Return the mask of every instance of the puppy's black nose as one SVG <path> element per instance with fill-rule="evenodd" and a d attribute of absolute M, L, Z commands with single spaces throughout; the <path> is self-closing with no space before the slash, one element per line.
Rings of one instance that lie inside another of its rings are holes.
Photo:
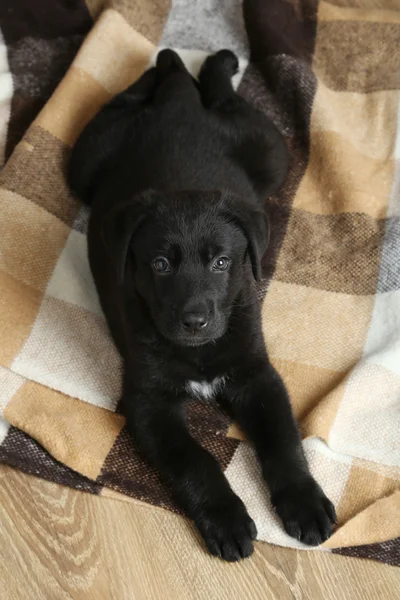
<path fill-rule="evenodd" d="M 206 314 L 202 312 L 188 312 L 183 315 L 183 325 L 187 332 L 196 333 L 206 327 L 208 323 L 208 319 Z"/>

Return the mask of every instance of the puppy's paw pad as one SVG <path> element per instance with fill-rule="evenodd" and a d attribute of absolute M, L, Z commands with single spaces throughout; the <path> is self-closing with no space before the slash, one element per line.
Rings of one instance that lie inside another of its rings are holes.
<path fill-rule="evenodd" d="M 334 507 L 330 500 L 326 497 L 319 485 L 312 478 L 303 484 L 289 486 L 274 496 L 272 500 L 277 512 L 281 519 L 287 533 L 291 536 L 305 544 L 312 546 L 316 546 L 321 544 L 331 536 L 334 524 L 336 523 L 336 515 Z"/>
<path fill-rule="evenodd" d="M 242 502 L 238 498 L 238 502 L 233 502 L 225 506 L 213 507 L 207 508 L 195 522 L 205 541 L 207 547 L 212 554 L 225 560 L 230 562 L 234 562 L 250 556 L 254 551 L 253 541 L 256 537 L 257 531 L 254 523 L 248 514 Z"/>

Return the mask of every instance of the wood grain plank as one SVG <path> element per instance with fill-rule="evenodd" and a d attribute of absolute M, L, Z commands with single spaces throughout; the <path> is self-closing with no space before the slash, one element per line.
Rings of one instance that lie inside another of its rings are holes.
<path fill-rule="evenodd" d="M 383 600 L 400 596 L 400 570 L 386 565 L 324 553 L 300 552 L 259 543 L 252 558 L 237 564 L 227 564 L 209 556 L 190 522 L 166 511 L 138 503 L 129 503 L 88 495 L 25 475 L 0 465 L 0 564 L 1 600 L 56 600 L 60 599 L 131 600 L 245 600 L 271 599 L 284 600 Z"/>

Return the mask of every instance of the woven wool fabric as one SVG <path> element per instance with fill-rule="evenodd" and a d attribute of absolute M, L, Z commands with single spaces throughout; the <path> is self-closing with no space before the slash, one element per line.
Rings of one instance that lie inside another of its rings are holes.
<path fill-rule="evenodd" d="M 86 253 L 87 212 L 69 191 L 64 177 L 71 146 L 88 120 L 109 99 L 139 77 L 153 61 L 159 47 L 175 47 L 195 76 L 206 54 L 228 46 L 241 57 L 241 69 L 234 82 L 241 94 L 270 116 L 285 136 L 291 152 L 291 168 L 286 184 L 277 197 L 265 199 L 272 226 L 272 240 L 264 261 L 264 279 L 259 288 L 265 338 L 270 356 L 285 381 L 304 436 L 304 447 L 314 474 L 336 506 L 340 526 L 321 549 L 400 565 L 400 11 L 391 0 L 361 3 L 356 0 L 223 0 L 109 0 L 3 0 L 0 7 L 0 163 L 5 163 L 0 176 L 0 460 L 50 480 L 104 496 L 116 493 L 177 511 L 156 473 L 141 460 L 117 410 L 122 365 L 107 331 L 89 269 Z M 218 458 L 234 490 L 242 497 L 258 527 L 259 539 L 286 546 L 303 547 L 284 532 L 271 507 L 253 451 L 227 416 L 210 403 L 192 402 L 188 406 L 188 424 L 193 435 Z"/>

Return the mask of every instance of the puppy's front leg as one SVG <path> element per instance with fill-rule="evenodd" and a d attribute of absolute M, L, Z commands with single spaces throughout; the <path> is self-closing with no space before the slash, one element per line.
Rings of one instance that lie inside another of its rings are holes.
<path fill-rule="evenodd" d="M 128 428 L 144 457 L 156 467 L 171 487 L 176 501 L 194 521 L 211 553 L 229 561 L 235 561 L 248 556 L 253 552 L 253 540 L 256 535 L 256 528 L 243 503 L 233 492 L 224 476 L 216 459 L 193 439 L 187 429 L 183 413 L 182 398 L 156 389 L 132 389 L 124 398 L 124 411 L 126 415 Z"/>
<path fill-rule="evenodd" d="M 237 420 L 243 430 L 254 445 L 262 467 L 264 477 L 270 489 L 272 502 L 288 534 L 308 545 L 319 545 L 331 535 L 332 526 L 336 519 L 334 507 L 310 473 L 302 448 L 300 435 L 292 413 L 288 394 L 280 377 L 273 367 L 266 361 L 241 371 L 226 390 L 227 398 L 232 407 Z"/>

